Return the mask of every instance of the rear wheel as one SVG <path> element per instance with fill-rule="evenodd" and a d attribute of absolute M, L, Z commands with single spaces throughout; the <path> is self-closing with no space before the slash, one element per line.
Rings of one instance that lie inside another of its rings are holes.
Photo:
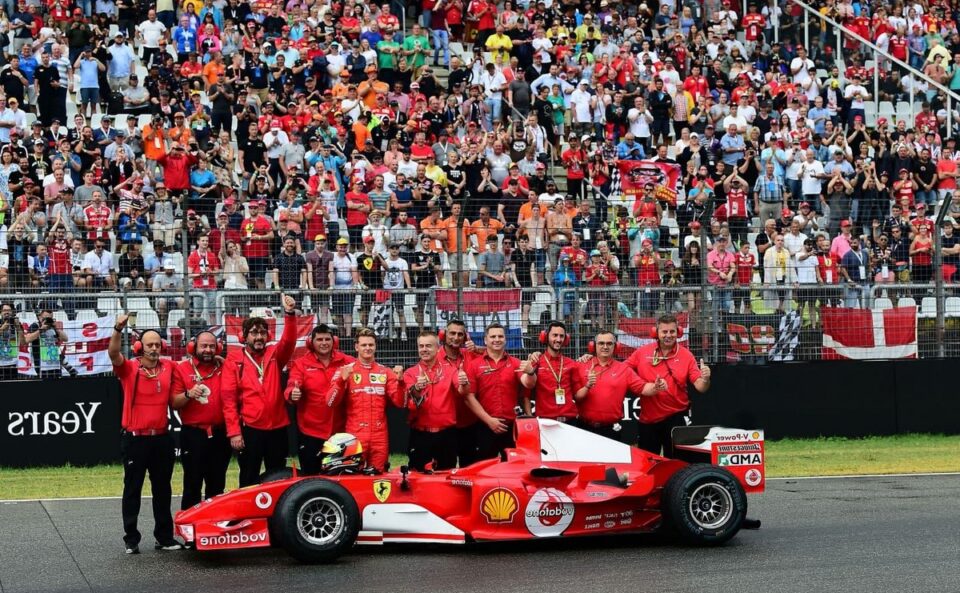
<path fill-rule="evenodd" d="M 741 485 L 728 471 L 715 466 L 703 464 L 691 464 L 675 473 L 668 481 L 663 491 L 662 504 L 664 528 L 684 543 L 703 545 L 716 545 L 726 542 L 740 530 L 747 513 L 747 498 Z"/>
<path fill-rule="evenodd" d="M 351 494 L 339 484 L 327 480 L 317 479 L 297 482 L 285 492 L 278 503 L 272 518 L 273 530 L 277 535 L 277 544 L 299 561 L 310 563 L 330 562 L 352 547 L 358 534 L 360 521 L 358 508 Z"/>

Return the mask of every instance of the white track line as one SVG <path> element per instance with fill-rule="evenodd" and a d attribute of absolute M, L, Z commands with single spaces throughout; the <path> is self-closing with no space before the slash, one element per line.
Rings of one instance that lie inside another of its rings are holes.
<path fill-rule="evenodd" d="M 960 476 L 960 472 L 929 472 L 925 473 L 903 473 L 881 474 L 839 475 L 784 477 L 767 478 L 767 481 L 791 481 L 828 479 L 895 478 L 924 477 L 937 477 Z M 99 497 L 79 497 L 24 499 L 0 499 L 0 504 L 8 504 L 42 502 L 96 501 L 103 500 L 121 500 L 121 496 L 103 496 Z M 150 499 L 153 497 L 145 494 L 144 499 Z M 173 495 L 173 498 L 179 498 L 181 495 Z"/>

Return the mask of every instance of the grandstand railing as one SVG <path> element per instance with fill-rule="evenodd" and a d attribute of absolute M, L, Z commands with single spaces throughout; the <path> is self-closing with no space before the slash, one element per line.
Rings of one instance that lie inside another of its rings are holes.
<path fill-rule="evenodd" d="M 799 0 L 790 0 L 804 11 L 804 45 L 809 48 L 810 22 L 810 16 L 820 20 L 822 27 L 826 27 L 827 31 L 833 30 L 837 32 L 837 49 L 836 58 L 841 59 L 843 55 L 842 48 L 842 40 L 845 35 L 859 42 L 872 50 L 875 58 L 879 55 L 893 63 L 907 70 L 913 78 L 918 78 L 927 83 L 930 87 L 944 92 L 947 98 L 947 103 L 946 107 L 947 137 L 951 137 L 953 133 L 953 105 L 960 105 L 960 96 L 944 85 L 883 50 L 870 40 L 866 39 L 833 19 L 822 14 L 818 10 Z M 874 91 L 872 101 L 879 103 L 879 83 L 880 61 L 874 59 Z M 914 84 L 910 87 L 910 117 L 911 125 L 914 118 L 915 100 Z"/>

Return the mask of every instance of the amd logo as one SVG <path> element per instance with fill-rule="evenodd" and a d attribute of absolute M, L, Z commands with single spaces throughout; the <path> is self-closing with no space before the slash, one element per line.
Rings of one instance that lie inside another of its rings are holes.
<path fill-rule="evenodd" d="M 94 434 L 93 418 L 101 402 L 78 403 L 74 404 L 79 411 L 70 410 L 60 413 L 55 411 L 39 412 L 8 412 L 8 421 L 7 431 L 12 436 L 44 436 L 84 434 Z"/>

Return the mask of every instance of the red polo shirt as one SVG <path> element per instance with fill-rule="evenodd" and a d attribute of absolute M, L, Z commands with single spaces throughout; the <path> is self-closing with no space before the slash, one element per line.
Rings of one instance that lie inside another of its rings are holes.
<path fill-rule="evenodd" d="M 435 431 L 453 427 L 457 424 L 457 401 L 461 400 L 458 391 L 458 367 L 442 361 L 438 358 L 430 368 L 422 362 L 405 370 L 403 377 L 403 385 L 409 390 L 416 384 L 421 374 L 426 374 L 429 384 L 418 394 L 424 399 L 418 407 L 413 399 L 413 391 L 409 391 L 408 406 L 410 413 L 409 420 L 411 428 L 418 430 Z"/>
<path fill-rule="evenodd" d="M 533 391 L 536 405 L 536 416 L 544 418 L 575 418 L 579 415 L 573 395 L 584 385 L 578 377 L 579 363 L 566 356 L 551 356 L 544 351 L 538 362 L 536 369 L 537 383 Z"/>
<path fill-rule="evenodd" d="M 450 358 L 446 353 L 446 349 L 442 347 L 438 356 L 442 359 L 444 363 L 454 367 L 454 375 L 458 377 L 454 380 L 459 387 L 459 370 L 466 370 L 466 365 L 472 360 L 481 356 L 471 351 L 458 350 L 458 355 L 454 358 Z M 456 428 L 463 428 L 471 426 L 477 422 L 477 418 L 467 405 L 463 397 L 456 397 L 457 421 Z"/>
<path fill-rule="evenodd" d="M 201 383 L 210 389 L 210 393 L 207 397 L 208 402 L 204 404 L 194 399 L 189 399 L 187 404 L 178 411 L 183 425 L 202 427 L 209 427 L 222 426 L 224 422 L 221 387 L 222 367 L 219 363 L 207 364 L 198 363 L 195 359 L 186 359 L 177 364 L 176 371 L 183 388 L 180 392 L 188 390 Z M 196 365 L 196 369 L 191 365 L 191 361 Z"/>
<path fill-rule="evenodd" d="M 299 384 L 302 394 L 296 405 L 297 426 L 304 435 L 325 440 L 336 433 L 344 430 L 345 420 L 344 403 L 345 399 L 341 398 L 331 409 L 326 400 L 333 378 L 344 365 L 355 362 L 355 358 L 338 351 L 333 351 L 328 364 L 324 364 L 314 353 L 308 352 L 292 363 L 284 396 L 286 401 L 290 402 L 290 395 L 294 387 Z"/>
<path fill-rule="evenodd" d="M 470 384 L 470 392 L 474 394 L 480 404 L 489 415 L 495 418 L 511 421 L 515 420 L 516 414 L 515 408 L 518 403 L 522 387 L 519 370 L 520 362 L 517 358 L 504 354 L 499 361 L 494 361 L 487 352 L 469 361 L 464 365 L 464 369 L 467 373 Z"/>
<path fill-rule="evenodd" d="M 122 428 L 128 431 L 141 431 L 148 430 L 165 431 L 168 426 L 168 408 L 176 394 L 184 391 L 183 385 L 175 371 L 175 363 L 169 360 L 161 359 L 157 367 L 150 369 L 141 368 L 139 359 L 130 360 L 124 359 L 123 363 L 114 366 L 114 373 L 121 383 L 123 395 Z"/>
<path fill-rule="evenodd" d="M 628 392 L 640 397 L 644 384 L 629 366 L 623 362 L 612 360 L 607 365 L 600 365 L 595 357 L 590 362 L 579 365 L 576 374 L 581 385 L 585 385 L 590 372 L 594 371 L 598 377 L 596 383 L 588 392 L 586 397 L 578 403 L 580 418 L 587 422 L 599 424 L 612 424 L 621 420 L 623 415 L 623 403 Z"/>
<path fill-rule="evenodd" d="M 676 413 L 688 410 L 690 405 L 687 390 L 687 384 L 696 381 L 701 375 L 696 359 L 688 349 L 678 345 L 672 354 L 665 356 L 658 351 L 658 341 L 638 348 L 626 361 L 626 365 L 636 372 L 640 379 L 645 383 L 655 382 L 660 376 L 666 381 L 667 389 L 654 396 L 643 397 L 639 422 L 649 424 L 661 421 Z"/>

